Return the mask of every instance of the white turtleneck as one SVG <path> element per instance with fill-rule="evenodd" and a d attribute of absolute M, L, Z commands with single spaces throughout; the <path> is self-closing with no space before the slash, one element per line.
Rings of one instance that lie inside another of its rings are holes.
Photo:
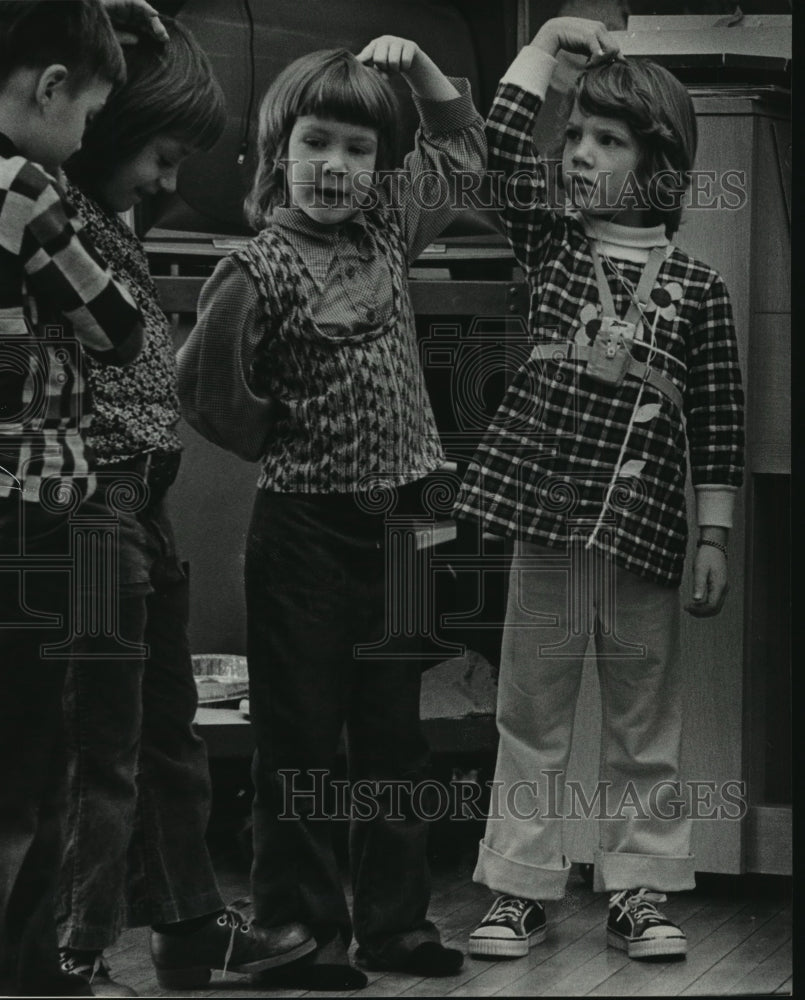
<path fill-rule="evenodd" d="M 585 213 L 577 213 L 584 227 L 585 232 L 598 251 L 606 257 L 640 263 L 645 263 L 648 259 L 650 250 L 656 247 L 667 247 L 671 245 L 665 233 L 665 227 L 661 224 L 651 227 L 639 227 L 622 225 Z"/>

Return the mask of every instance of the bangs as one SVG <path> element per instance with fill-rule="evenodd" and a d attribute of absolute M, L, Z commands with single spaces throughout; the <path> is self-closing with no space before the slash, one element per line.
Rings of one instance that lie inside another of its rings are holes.
<path fill-rule="evenodd" d="M 395 168 L 397 156 L 397 127 L 399 112 L 394 92 L 387 80 L 375 70 L 362 65 L 348 49 L 316 50 L 297 59 L 280 72 L 264 95 L 259 112 L 258 161 L 252 188 L 245 201 L 246 218 L 255 229 L 261 229 L 273 208 L 282 202 L 287 192 L 284 171 L 281 164 L 294 123 L 298 118 L 310 115 L 374 129 L 378 140 L 375 169 L 382 172 Z"/>
<path fill-rule="evenodd" d="M 337 50 L 300 88 L 297 106 L 293 111 L 294 117 L 310 115 L 339 120 L 384 131 L 395 118 L 394 103 L 387 84 L 377 72 L 364 66 L 349 52 Z"/>

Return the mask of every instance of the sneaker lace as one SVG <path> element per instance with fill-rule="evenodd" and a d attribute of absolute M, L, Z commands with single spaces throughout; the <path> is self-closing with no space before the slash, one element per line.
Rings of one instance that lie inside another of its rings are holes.
<path fill-rule="evenodd" d="M 81 962 L 73 955 L 71 955 L 67 952 L 62 951 L 60 954 L 60 966 L 63 971 L 70 973 L 78 974 L 88 979 L 90 985 L 97 975 L 109 976 L 109 969 L 104 960 L 102 954 L 96 955 L 91 965 L 87 962 Z"/>
<path fill-rule="evenodd" d="M 105 962 L 104 962 L 102 954 L 98 954 L 95 958 L 92 967 L 92 971 L 89 980 L 91 985 L 96 975 L 109 976 L 109 969 Z"/>
<path fill-rule="evenodd" d="M 493 911 L 485 922 L 490 923 L 503 923 L 510 919 L 519 920 L 531 904 L 530 900 L 514 897 L 503 897 L 497 902 Z"/>
<path fill-rule="evenodd" d="M 642 889 L 628 897 L 626 901 L 636 920 L 651 920 L 662 921 L 666 919 L 658 910 L 656 904 L 666 902 L 667 896 L 663 893 Z"/>
<path fill-rule="evenodd" d="M 220 926 L 224 927 L 228 925 L 230 929 L 230 935 L 224 961 L 222 974 L 225 978 L 234 949 L 236 933 L 239 931 L 244 934 L 248 934 L 251 928 L 251 921 L 246 919 L 239 911 L 228 905 L 223 913 L 217 918 L 217 922 Z"/>

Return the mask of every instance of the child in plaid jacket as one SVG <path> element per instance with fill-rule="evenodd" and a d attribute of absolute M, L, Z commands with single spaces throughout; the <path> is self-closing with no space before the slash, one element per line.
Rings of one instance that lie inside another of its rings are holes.
<path fill-rule="evenodd" d="M 595 869 L 596 888 L 611 892 L 608 941 L 634 958 L 685 954 L 685 934 L 655 908 L 663 892 L 694 887 L 689 820 L 677 805 L 682 715 L 678 592 L 686 552 L 685 461 L 689 449 L 699 528 L 691 614 L 705 616 L 719 613 L 727 588 L 726 542 L 743 463 L 743 396 L 729 296 L 718 273 L 672 244 L 696 148 L 696 121 L 687 91 L 655 63 L 621 59 L 614 38 L 597 22 L 561 17 L 547 23 L 504 75 L 487 124 L 490 168 L 506 183 L 502 220 L 530 289 L 531 353 L 513 377 L 495 417 L 466 473 L 456 512 L 516 541 L 501 659 L 498 710 L 497 808 L 490 813 L 474 878 L 501 894 L 469 940 L 471 954 L 516 957 L 546 936 L 543 900 L 561 898 L 570 866 L 562 851 L 562 819 L 544 806 L 562 807 L 561 781 L 567 766 L 584 655 L 590 636 L 595 642 L 604 709 L 600 785 L 606 811 Z M 590 56 L 566 130 L 559 180 L 571 206 L 564 212 L 553 200 L 550 165 L 534 154 L 533 128 L 560 48 Z"/>

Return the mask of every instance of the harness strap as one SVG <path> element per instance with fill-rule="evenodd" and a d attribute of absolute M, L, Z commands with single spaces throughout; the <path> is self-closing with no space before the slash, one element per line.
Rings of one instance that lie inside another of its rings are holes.
<path fill-rule="evenodd" d="M 641 311 L 647 304 L 651 293 L 665 258 L 665 247 L 653 247 L 650 251 L 634 296 L 626 313 L 625 320 L 638 326 L 641 317 Z M 591 243 L 590 248 L 598 290 L 601 301 L 604 316 L 618 318 L 609 284 L 605 275 L 599 253 Z"/>
<path fill-rule="evenodd" d="M 646 382 L 664 395 L 682 412 L 683 408 L 683 399 L 680 390 L 668 378 L 645 363 L 631 357 L 627 374 Z M 572 360 L 587 361 L 590 355 L 590 345 L 567 344 L 560 342 L 543 342 L 535 345 L 532 351 L 531 357 L 550 361 Z"/>

